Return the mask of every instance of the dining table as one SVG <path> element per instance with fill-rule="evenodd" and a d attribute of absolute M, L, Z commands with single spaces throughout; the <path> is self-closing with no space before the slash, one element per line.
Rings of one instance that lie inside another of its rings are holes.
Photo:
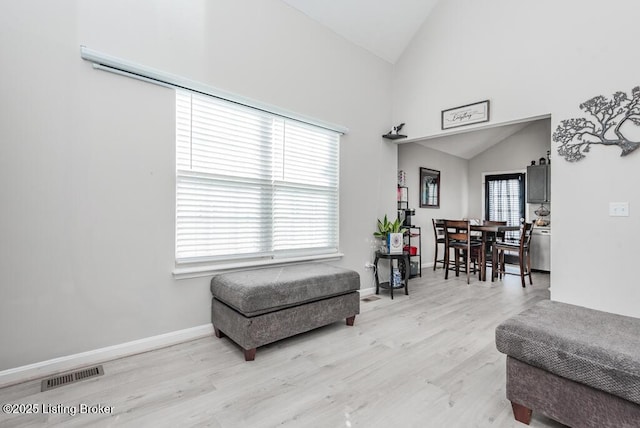
<path fill-rule="evenodd" d="M 487 245 L 491 245 L 499 234 L 510 231 L 519 231 L 521 226 L 492 225 L 470 224 L 470 231 L 480 232 L 482 241 L 480 267 L 480 278 L 482 281 L 486 281 L 486 274 L 487 262 L 486 264 Z M 492 264 L 497 263 L 497 251 L 492 247 Z M 494 280 L 495 276 L 492 271 L 492 281 Z M 495 267 L 491 270 L 495 271 Z"/>

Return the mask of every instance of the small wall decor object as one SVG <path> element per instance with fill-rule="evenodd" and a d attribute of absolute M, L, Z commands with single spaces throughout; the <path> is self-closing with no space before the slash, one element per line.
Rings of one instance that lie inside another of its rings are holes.
<path fill-rule="evenodd" d="M 626 156 L 636 150 L 640 145 L 640 86 L 635 86 L 631 92 L 631 96 L 621 91 L 617 92 L 609 99 L 601 95 L 592 98 L 580 104 L 579 108 L 588 114 L 586 118 L 574 118 L 562 120 L 553 134 L 553 141 L 561 144 L 557 153 L 571 163 L 583 159 L 590 150 L 592 145 L 617 146 L 621 149 L 621 156 Z"/>
<path fill-rule="evenodd" d="M 403 127 L 404 127 L 405 123 L 402 123 L 397 126 L 392 127 L 391 131 L 390 131 L 386 134 L 382 135 L 383 138 L 395 140 L 396 139 L 407 138 L 407 135 L 403 135 L 399 133 Z"/>
<path fill-rule="evenodd" d="M 490 103 L 489 100 L 487 100 L 445 110 L 442 111 L 441 116 L 441 128 L 442 130 L 489 121 Z"/>
<path fill-rule="evenodd" d="M 420 208 L 439 208 L 440 196 L 440 171 L 420 167 Z"/>
<path fill-rule="evenodd" d="M 394 134 L 399 134 L 399 133 L 403 127 L 404 127 L 405 123 L 402 123 L 397 126 L 393 127 L 392 132 Z"/>

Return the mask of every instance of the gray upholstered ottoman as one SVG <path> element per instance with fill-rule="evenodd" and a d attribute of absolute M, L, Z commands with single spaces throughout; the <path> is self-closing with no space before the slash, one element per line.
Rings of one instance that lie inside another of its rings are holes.
<path fill-rule="evenodd" d="M 359 312 L 359 296 L 360 280 L 357 272 L 321 263 L 304 264 L 265 268 L 227 273 L 214 276 L 211 281 L 212 305 L 212 323 L 217 337 L 227 336 L 243 348 L 246 361 L 254 360 L 257 347 L 344 319 L 348 325 L 353 325 L 356 316 Z"/>
<path fill-rule="evenodd" d="M 533 411 L 537 411 L 566 425 L 577 427 L 605 428 L 640 427 L 640 319 L 608 313 L 553 301 L 542 301 L 532 308 L 500 324 L 496 330 L 496 343 L 499 351 L 507 354 L 507 397 L 512 403 L 515 418 L 528 425 Z"/>

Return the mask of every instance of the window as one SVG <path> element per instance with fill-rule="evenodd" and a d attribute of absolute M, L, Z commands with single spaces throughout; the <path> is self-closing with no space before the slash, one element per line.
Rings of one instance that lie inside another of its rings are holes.
<path fill-rule="evenodd" d="M 516 226 L 520 225 L 521 219 L 525 218 L 525 196 L 524 173 L 511 174 L 489 175 L 485 176 L 485 219 L 492 221 L 507 221 L 507 225 L 512 226 Z M 518 239 L 519 232 L 507 232 L 507 238 L 513 238 Z"/>
<path fill-rule="evenodd" d="M 339 146 L 340 133 L 213 97 L 176 89 L 177 188 L 176 193 L 176 261 L 181 262 L 299 257 L 336 253 L 338 248 Z"/>

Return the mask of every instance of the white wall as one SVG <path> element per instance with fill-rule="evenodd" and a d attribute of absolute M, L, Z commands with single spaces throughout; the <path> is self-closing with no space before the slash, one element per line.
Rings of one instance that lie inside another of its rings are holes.
<path fill-rule="evenodd" d="M 624 0 L 613 0 L 608 2 L 573 0 L 559 2 L 550 0 L 527 3 L 499 0 L 480 2 L 469 0 L 449 0 L 438 4 L 394 69 L 394 122 L 407 122 L 404 130 L 411 139 L 440 134 L 440 110 L 485 99 L 491 100 L 491 122 L 496 123 L 551 114 L 553 131 L 561 120 L 580 116 L 579 104 L 596 95 L 610 95 L 619 90 L 628 92 L 639 83 L 637 72 L 640 58 L 633 54 L 640 31 L 636 21 L 640 11 L 640 3 Z M 640 237 L 640 224 L 637 220 L 640 197 L 636 184 L 640 176 L 640 152 L 620 159 L 618 149 L 613 147 L 594 147 L 585 160 L 571 164 L 558 157 L 556 144 L 552 143 L 552 189 L 553 215 L 551 295 L 553 299 L 608 311 L 640 317 L 640 293 L 634 269 L 634 261 L 638 254 L 634 244 Z M 608 204 L 612 201 L 629 201 L 631 217 L 608 217 Z"/>
<path fill-rule="evenodd" d="M 526 171 L 526 167 L 534 160 L 538 163 L 539 158 L 544 157 L 550 148 L 550 120 L 540 120 L 534 122 L 473 158 L 469 162 L 469 218 L 484 218 L 484 188 L 483 173 L 497 173 L 519 171 Z M 535 205 L 536 210 L 540 205 Z M 528 219 L 533 218 L 529 215 Z"/>
<path fill-rule="evenodd" d="M 412 220 L 413 225 L 422 227 L 422 265 L 428 267 L 433 265 L 435 247 L 434 243 L 435 239 L 432 224 L 432 218 L 458 218 L 467 217 L 468 209 L 468 161 L 415 143 L 399 144 L 398 155 L 398 170 L 405 170 L 409 199 L 409 207 L 414 208 L 416 213 Z M 439 170 L 441 174 L 440 208 L 420 208 L 419 173 L 420 167 Z M 443 255 L 442 248 L 439 249 L 439 259 Z"/>
<path fill-rule="evenodd" d="M 361 273 L 364 287 L 370 284 L 363 264 L 371 258 L 371 237 L 377 217 L 395 210 L 397 148 L 380 137 L 391 125 L 390 65 L 335 35 L 278 0 L 233 0 L 176 2 L 167 0 L 13 1 L 4 6 L 0 19 L 0 50 L 2 57 L 0 88 L 0 187 L 3 208 L 0 212 L 0 370 L 210 323 L 209 277 L 178 281 L 173 278 L 175 193 L 174 95 L 171 90 L 96 70 L 80 58 L 79 45 L 196 80 L 232 92 L 350 128 L 341 145 L 341 249 L 346 255 L 340 263 Z"/>

